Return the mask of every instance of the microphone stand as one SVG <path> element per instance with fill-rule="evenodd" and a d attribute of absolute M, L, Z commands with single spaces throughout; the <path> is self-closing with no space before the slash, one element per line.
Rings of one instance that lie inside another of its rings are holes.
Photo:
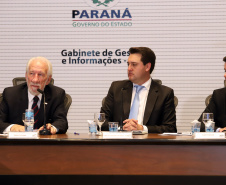
<path fill-rule="evenodd" d="M 122 111 L 120 123 L 120 130 L 118 131 L 124 131 L 123 128 L 123 119 L 124 115 L 123 104 L 123 92 L 124 88 L 122 88 L 121 91 L 121 100 L 122 98 L 121 105 L 121 111 Z"/>
<path fill-rule="evenodd" d="M 46 127 L 46 114 L 45 107 L 46 103 L 45 100 L 45 96 L 44 91 L 40 90 L 42 89 L 38 89 L 36 90 L 42 94 L 44 99 L 43 103 L 44 109 L 44 123 L 43 128 L 44 126 L 43 130 L 40 130 L 39 133 L 41 135 L 51 135 L 50 129 L 49 131 Z"/>

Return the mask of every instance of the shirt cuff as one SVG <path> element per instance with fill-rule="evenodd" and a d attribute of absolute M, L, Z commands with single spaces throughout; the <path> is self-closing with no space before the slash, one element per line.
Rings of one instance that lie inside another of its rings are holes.
<path fill-rule="evenodd" d="M 52 125 L 50 126 L 56 129 L 56 133 L 58 133 L 59 129 Z"/>
<path fill-rule="evenodd" d="M 148 133 L 148 129 L 147 126 L 143 125 L 143 131 L 147 133 Z"/>
<path fill-rule="evenodd" d="M 3 132 L 3 133 L 7 133 L 10 132 L 11 127 L 15 124 L 12 124 L 6 128 Z"/>
<path fill-rule="evenodd" d="M 219 132 L 221 128 L 217 128 L 216 131 L 217 132 Z"/>

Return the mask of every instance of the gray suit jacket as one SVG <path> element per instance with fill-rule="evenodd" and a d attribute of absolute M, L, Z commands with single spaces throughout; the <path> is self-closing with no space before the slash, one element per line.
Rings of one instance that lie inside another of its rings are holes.
<path fill-rule="evenodd" d="M 168 87 L 161 85 L 156 82 L 152 80 L 150 89 L 148 94 L 145 111 L 144 113 L 143 124 L 147 126 L 149 134 L 150 133 L 176 132 L 177 132 L 176 125 L 176 118 L 174 102 L 174 93 L 172 89 Z M 107 95 L 104 105 L 101 108 L 101 112 L 106 113 L 106 122 L 102 125 L 103 130 L 108 130 L 108 121 L 115 121 L 119 122 L 122 120 L 128 119 L 130 110 L 131 100 L 132 95 L 133 83 L 127 79 L 123 81 L 117 81 L 112 83 Z"/>
<path fill-rule="evenodd" d="M 25 83 L 12 87 L 5 88 L 3 92 L 3 99 L 0 105 L 0 132 L 2 132 L 11 124 L 16 124 L 25 125 L 22 121 L 22 115 L 28 107 L 28 88 L 26 83 Z M 59 129 L 58 133 L 66 133 L 68 126 L 68 122 L 66 116 L 66 111 L 64 106 L 64 102 L 65 92 L 64 90 L 58 87 L 51 85 L 47 85 L 44 90 L 46 103 L 47 103 L 46 108 L 46 123 L 52 123 L 55 127 Z M 43 98 L 42 98 L 39 112 L 38 114 L 39 118 L 37 124 L 38 124 L 38 128 L 42 126 L 44 122 L 44 117 Z"/>

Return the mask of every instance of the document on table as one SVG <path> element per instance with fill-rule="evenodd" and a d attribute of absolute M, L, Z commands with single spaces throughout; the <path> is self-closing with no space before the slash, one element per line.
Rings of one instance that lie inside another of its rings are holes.
<path fill-rule="evenodd" d="M 2 133 L 4 134 L 0 134 L 0 136 L 4 137 L 8 136 L 8 133 Z"/>
<path fill-rule="evenodd" d="M 167 132 L 160 134 L 161 135 L 167 135 L 180 136 L 190 136 L 193 134 L 190 132 L 185 132 L 171 133 L 165 133 Z"/>

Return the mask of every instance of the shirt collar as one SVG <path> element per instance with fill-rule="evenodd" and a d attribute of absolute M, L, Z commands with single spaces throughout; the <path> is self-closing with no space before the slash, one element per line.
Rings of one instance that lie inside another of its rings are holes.
<path fill-rule="evenodd" d="M 35 96 L 30 93 L 28 89 L 28 98 L 29 102 L 33 101 L 33 99 Z M 42 94 L 40 94 L 36 96 L 40 97 L 39 98 L 40 101 L 42 97 Z"/>
<path fill-rule="evenodd" d="M 150 89 L 151 81 L 152 83 L 152 78 L 148 78 L 150 79 L 140 86 L 144 86 L 148 91 Z M 138 84 L 133 83 L 133 87 Z"/>

